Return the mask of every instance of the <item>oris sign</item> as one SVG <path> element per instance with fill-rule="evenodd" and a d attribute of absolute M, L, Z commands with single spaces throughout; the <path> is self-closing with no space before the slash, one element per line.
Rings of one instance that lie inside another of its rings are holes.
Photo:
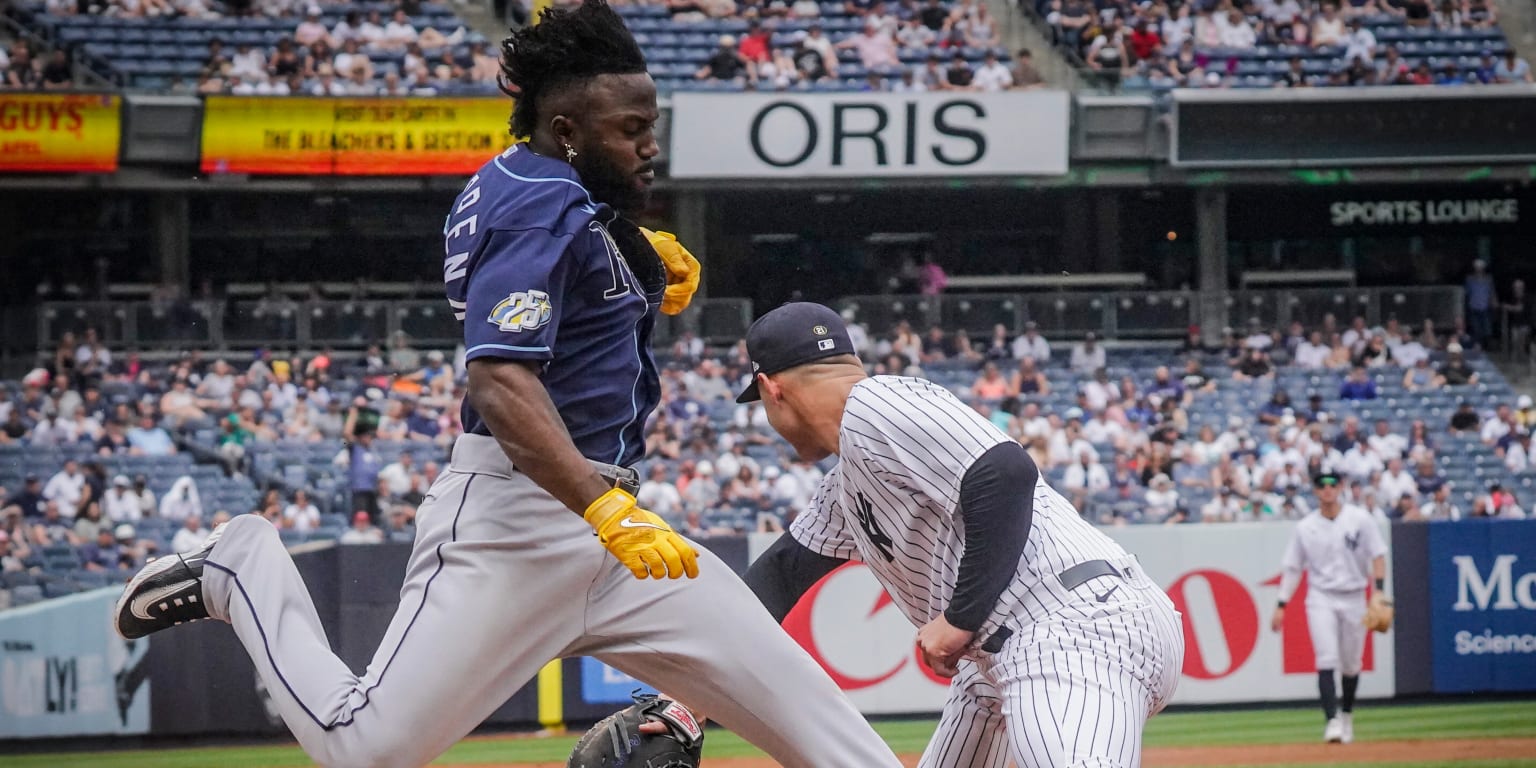
<path fill-rule="evenodd" d="M 745 178 L 952 176 L 1057 176 L 1067 173 L 1070 102 L 1065 91 L 986 93 L 676 94 L 672 100 L 670 175 L 675 178 Z"/>
<path fill-rule="evenodd" d="M 1281 633 L 1269 632 L 1268 619 L 1275 603 L 1280 559 L 1293 526 L 1290 522 L 1175 527 L 1149 526 L 1105 530 L 1140 559 L 1147 573 L 1165 588 L 1183 616 L 1186 651 L 1175 703 L 1216 703 L 1312 699 L 1316 696 L 1315 663 L 1304 606 L 1306 583 L 1300 587 Z M 813 588 L 785 621 L 785 627 L 827 670 L 862 711 L 869 714 L 932 712 L 942 708 L 947 682 L 930 674 L 915 657 L 915 631 L 862 564 L 843 567 Z M 1395 691 L 1392 636 L 1369 636 L 1360 695 L 1370 697 L 1390 697 Z"/>

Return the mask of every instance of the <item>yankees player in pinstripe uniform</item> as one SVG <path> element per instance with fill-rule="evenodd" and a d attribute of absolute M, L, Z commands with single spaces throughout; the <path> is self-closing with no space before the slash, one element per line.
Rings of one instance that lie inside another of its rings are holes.
<path fill-rule="evenodd" d="M 130 583 L 118 608 L 117 628 L 135 638 L 186 621 L 210 617 L 231 623 L 287 724 L 309 755 L 326 766 L 422 766 L 470 731 L 553 658 L 589 654 L 671 693 L 795 768 L 896 768 L 900 763 L 821 668 L 781 630 L 727 565 L 673 532 L 661 518 L 637 506 L 634 464 L 644 453 L 643 425 L 659 400 L 659 379 L 649 345 L 658 309 L 675 313 L 687 304 L 698 265 L 668 237 L 643 231 L 622 216 L 645 208 L 655 155 L 656 91 L 638 47 L 621 20 L 602 0 L 589 0 L 577 7 L 545 12 L 542 23 L 519 30 L 503 44 L 503 76 L 520 94 L 513 111 L 513 132 L 531 138 L 488 161 L 458 196 L 444 229 L 447 300 L 463 322 L 470 387 L 451 462 L 418 509 L 416 539 L 397 611 L 366 673 L 359 677 L 332 653 L 305 585 L 272 526 L 257 514 L 236 517 L 199 552 L 155 561 Z"/>
<path fill-rule="evenodd" d="M 1137 766 L 1145 720 L 1169 701 L 1178 680 L 1183 651 L 1180 619 L 1171 602 L 1121 547 L 1082 520 L 1075 508 L 1044 482 L 1023 447 L 941 387 L 917 378 L 866 375 L 837 313 L 818 304 L 796 303 L 777 308 L 754 323 L 746 339 L 755 377 L 738 401 L 762 400 L 772 426 L 807 460 L 841 457 L 790 529 L 749 570 L 747 582 L 781 622 L 803 592 L 846 560 L 865 561 L 906 616 L 919 628 L 918 644 L 929 667 L 953 681 L 940 724 L 919 765 L 923 768 L 1003 767 L 1011 758 L 1020 768 Z"/>
<path fill-rule="evenodd" d="M 1283 557 L 1279 601 L 1270 626 L 1276 633 L 1282 629 L 1287 602 L 1298 586 L 1303 572 L 1307 573 L 1308 587 L 1305 604 L 1309 632 L 1315 655 L 1321 703 L 1325 718 L 1324 741 L 1350 743 L 1353 739 L 1352 712 L 1362 666 L 1367 629 L 1364 622 L 1367 610 L 1366 589 L 1370 582 L 1382 594 L 1385 588 L 1387 546 L 1375 521 L 1367 510 L 1352 504 L 1342 504 L 1341 476 L 1330 471 L 1315 476 L 1313 483 L 1320 507 L 1297 523 Z M 1338 699 L 1334 672 L 1341 673 L 1343 700 Z"/>

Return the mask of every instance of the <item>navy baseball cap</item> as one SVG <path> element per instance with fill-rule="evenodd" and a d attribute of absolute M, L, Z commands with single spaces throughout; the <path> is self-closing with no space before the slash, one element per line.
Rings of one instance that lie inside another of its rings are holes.
<path fill-rule="evenodd" d="M 746 335 L 747 352 L 752 364 L 752 381 L 735 400 L 740 404 L 760 400 L 757 374 L 773 374 L 827 357 L 856 354 L 845 325 L 839 314 L 830 308 L 816 303 L 797 302 L 785 304 L 767 313 L 752 324 Z"/>

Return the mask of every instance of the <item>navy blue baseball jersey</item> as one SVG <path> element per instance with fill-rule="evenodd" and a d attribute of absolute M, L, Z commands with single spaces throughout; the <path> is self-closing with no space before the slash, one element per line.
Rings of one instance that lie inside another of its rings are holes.
<path fill-rule="evenodd" d="M 649 343 L 666 280 L 654 279 L 644 286 L 609 230 L 637 231 L 606 204 L 594 202 L 571 165 L 538 155 L 519 143 L 491 160 L 473 177 L 455 201 L 445 224 L 444 278 L 448 302 L 463 325 L 467 361 L 488 357 L 538 362 L 542 380 L 577 448 L 589 459 L 628 467 L 644 456 L 644 421 L 659 401 L 660 385 Z M 466 433 L 491 434 L 483 421 L 466 400 L 461 414 Z M 648 251 L 629 255 L 654 261 L 658 258 Z"/>

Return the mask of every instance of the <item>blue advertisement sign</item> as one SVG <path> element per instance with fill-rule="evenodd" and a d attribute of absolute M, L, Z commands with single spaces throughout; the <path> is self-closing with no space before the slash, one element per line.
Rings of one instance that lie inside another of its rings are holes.
<path fill-rule="evenodd" d="M 1431 626 L 1434 690 L 1440 694 L 1491 691 L 1536 691 L 1536 521 L 1473 521 L 1433 523 L 1429 535 Z"/>
<path fill-rule="evenodd" d="M 148 640 L 125 641 L 114 634 L 110 621 L 120 589 L 113 587 L 42 602 L 0 613 L 0 738 L 19 738 L 146 733 L 149 725 L 149 689 L 143 664 Z"/>
<path fill-rule="evenodd" d="M 586 704 L 619 704 L 628 705 L 632 702 L 631 694 L 637 690 L 642 693 L 656 693 L 656 690 L 621 671 L 591 657 L 583 657 L 580 661 L 582 698 Z"/>

